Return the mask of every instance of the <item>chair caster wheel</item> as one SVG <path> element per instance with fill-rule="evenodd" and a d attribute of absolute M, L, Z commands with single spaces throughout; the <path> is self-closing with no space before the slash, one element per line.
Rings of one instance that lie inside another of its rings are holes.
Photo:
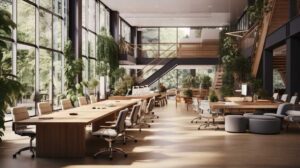
<path fill-rule="evenodd" d="M 137 141 L 139 140 L 134 140 L 135 143 L 139 142 Z"/>
<path fill-rule="evenodd" d="M 13 156 L 13 159 L 17 159 L 15 158 L 17 157 L 15 153 Z"/>
<path fill-rule="evenodd" d="M 193 121 L 190 122 L 193 123 Z"/>
<path fill-rule="evenodd" d="M 152 127 L 150 126 L 149 124 L 148 128 Z"/>
<path fill-rule="evenodd" d="M 154 120 L 152 120 L 152 123 L 154 123 Z"/>
<path fill-rule="evenodd" d="M 113 158 L 111 157 L 109 157 L 109 160 L 113 160 Z"/>
<path fill-rule="evenodd" d="M 123 145 L 126 145 L 126 142 L 123 142 Z"/>
<path fill-rule="evenodd" d="M 124 157 L 127 158 L 129 156 L 126 154 L 124 154 Z"/>
<path fill-rule="evenodd" d="M 35 158 L 35 157 L 34 153 L 31 157 L 32 159 Z"/>
<path fill-rule="evenodd" d="M 97 156 L 93 156 L 94 159 L 97 159 Z"/>
<path fill-rule="evenodd" d="M 200 130 L 200 128 L 197 129 Z"/>
<path fill-rule="evenodd" d="M 194 123 L 199 123 L 197 121 Z"/>
<path fill-rule="evenodd" d="M 157 119 L 159 119 L 159 116 L 157 116 Z"/>

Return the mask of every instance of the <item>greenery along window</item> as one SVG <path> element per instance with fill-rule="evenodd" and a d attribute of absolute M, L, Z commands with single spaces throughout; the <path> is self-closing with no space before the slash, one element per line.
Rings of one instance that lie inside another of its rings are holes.
<path fill-rule="evenodd" d="M 35 44 L 35 35 L 36 37 L 35 30 L 35 6 L 26 2 L 22 0 L 18 0 L 17 7 L 17 37 L 18 41 L 20 41 L 28 43 Z"/>
<path fill-rule="evenodd" d="M 13 21 L 17 24 L 16 31 L 18 36 L 7 36 L 0 32 L 0 38 L 9 41 L 10 51 L 6 53 L 13 57 L 11 66 L 12 72 L 18 76 L 18 80 L 25 86 L 25 92 L 21 100 L 17 102 L 19 106 L 27 106 L 31 116 L 36 114 L 36 109 L 35 104 L 42 99 L 49 101 L 53 104 L 54 109 L 60 106 L 58 102 L 59 96 L 63 91 L 64 80 L 62 71 L 63 65 L 62 45 L 65 38 L 63 35 L 65 31 L 65 22 L 64 18 L 68 18 L 63 14 L 66 14 L 66 0 L 40 0 L 38 4 L 35 0 L 30 1 L 26 0 L 0 0 L 0 8 L 11 12 L 13 16 Z M 8 114 L 5 118 L 7 120 L 12 120 L 11 115 Z M 12 7 L 16 5 L 16 9 Z"/>
<path fill-rule="evenodd" d="M 52 15 L 49 13 L 42 10 L 40 10 L 39 14 L 40 18 L 39 16 L 40 25 L 39 23 L 40 31 L 40 40 L 39 38 L 40 46 L 41 46 L 49 48 L 52 48 Z"/>
<path fill-rule="evenodd" d="M 3 9 L 9 12 L 10 13 L 12 13 L 12 0 L 1 0 L 0 3 L 0 9 Z M 4 32 L 1 32 L 0 30 L 0 36 L 7 37 L 11 36 L 9 35 Z"/>
<path fill-rule="evenodd" d="M 82 1 L 82 28 L 83 26 L 82 33 L 82 55 L 83 59 L 84 67 L 82 74 L 82 75 L 84 81 L 90 80 L 94 78 L 96 78 L 95 71 L 95 67 L 96 53 L 97 49 L 96 47 L 97 37 L 100 33 L 101 27 L 106 28 L 106 30 L 109 30 L 109 12 L 99 1 L 93 0 L 84 0 L 86 1 Z"/>
<path fill-rule="evenodd" d="M 20 105 L 27 106 L 29 111 L 31 115 L 35 115 L 35 101 L 34 103 L 35 97 L 35 75 L 36 77 L 35 68 L 35 48 L 26 45 L 22 45 L 18 44 L 17 47 L 17 68 L 16 66 L 18 80 L 23 84 L 25 88 L 25 92 L 20 102 Z"/>

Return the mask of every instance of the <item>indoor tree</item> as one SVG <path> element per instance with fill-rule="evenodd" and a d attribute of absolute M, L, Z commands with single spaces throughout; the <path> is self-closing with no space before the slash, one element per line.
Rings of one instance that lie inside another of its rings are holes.
<path fill-rule="evenodd" d="M 14 106 L 17 99 L 20 98 L 23 90 L 22 84 L 16 80 L 16 76 L 12 74 L 12 72 L 11 65 L 12 61 L 11 57 L 8 57 L 4 54 L 8 49 L 6 42 L 0 39 L 0 87 L 1 85 L 0 94 L 0 140 L 2 139 L 1 138 L 4 134 L 5 127 L 4 123 L 4 119 L 6 111 L 9 106 Z M 0 32 L 9 35 L 11 34 L 11 30 L 16 27 L 15 23 L 11 20 L 11 14 L 8 12 L 2 9 L 0 9 Z"/>

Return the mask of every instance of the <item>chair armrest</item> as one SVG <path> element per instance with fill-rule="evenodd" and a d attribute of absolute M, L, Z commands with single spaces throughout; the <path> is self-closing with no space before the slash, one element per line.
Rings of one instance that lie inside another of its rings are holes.
<path fill-rule="evenodd" d="M 100 128 L 115 128 L 115 125 L 111 125 L 109 126 L 100 126 Z"/>

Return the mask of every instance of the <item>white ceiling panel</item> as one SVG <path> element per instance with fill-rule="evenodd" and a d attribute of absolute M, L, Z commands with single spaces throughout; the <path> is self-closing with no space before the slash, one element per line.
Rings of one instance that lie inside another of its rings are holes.
<path fill-rule="evenodd" d="M 236 21 L 242 13 L 246 6 L 248 0 L 102 0 L 103 4 L 104 3 L 113 10 L 119 11 L 121 16 L 133 26 L 221 26 L 228 25 L 232 22 Z"/>

